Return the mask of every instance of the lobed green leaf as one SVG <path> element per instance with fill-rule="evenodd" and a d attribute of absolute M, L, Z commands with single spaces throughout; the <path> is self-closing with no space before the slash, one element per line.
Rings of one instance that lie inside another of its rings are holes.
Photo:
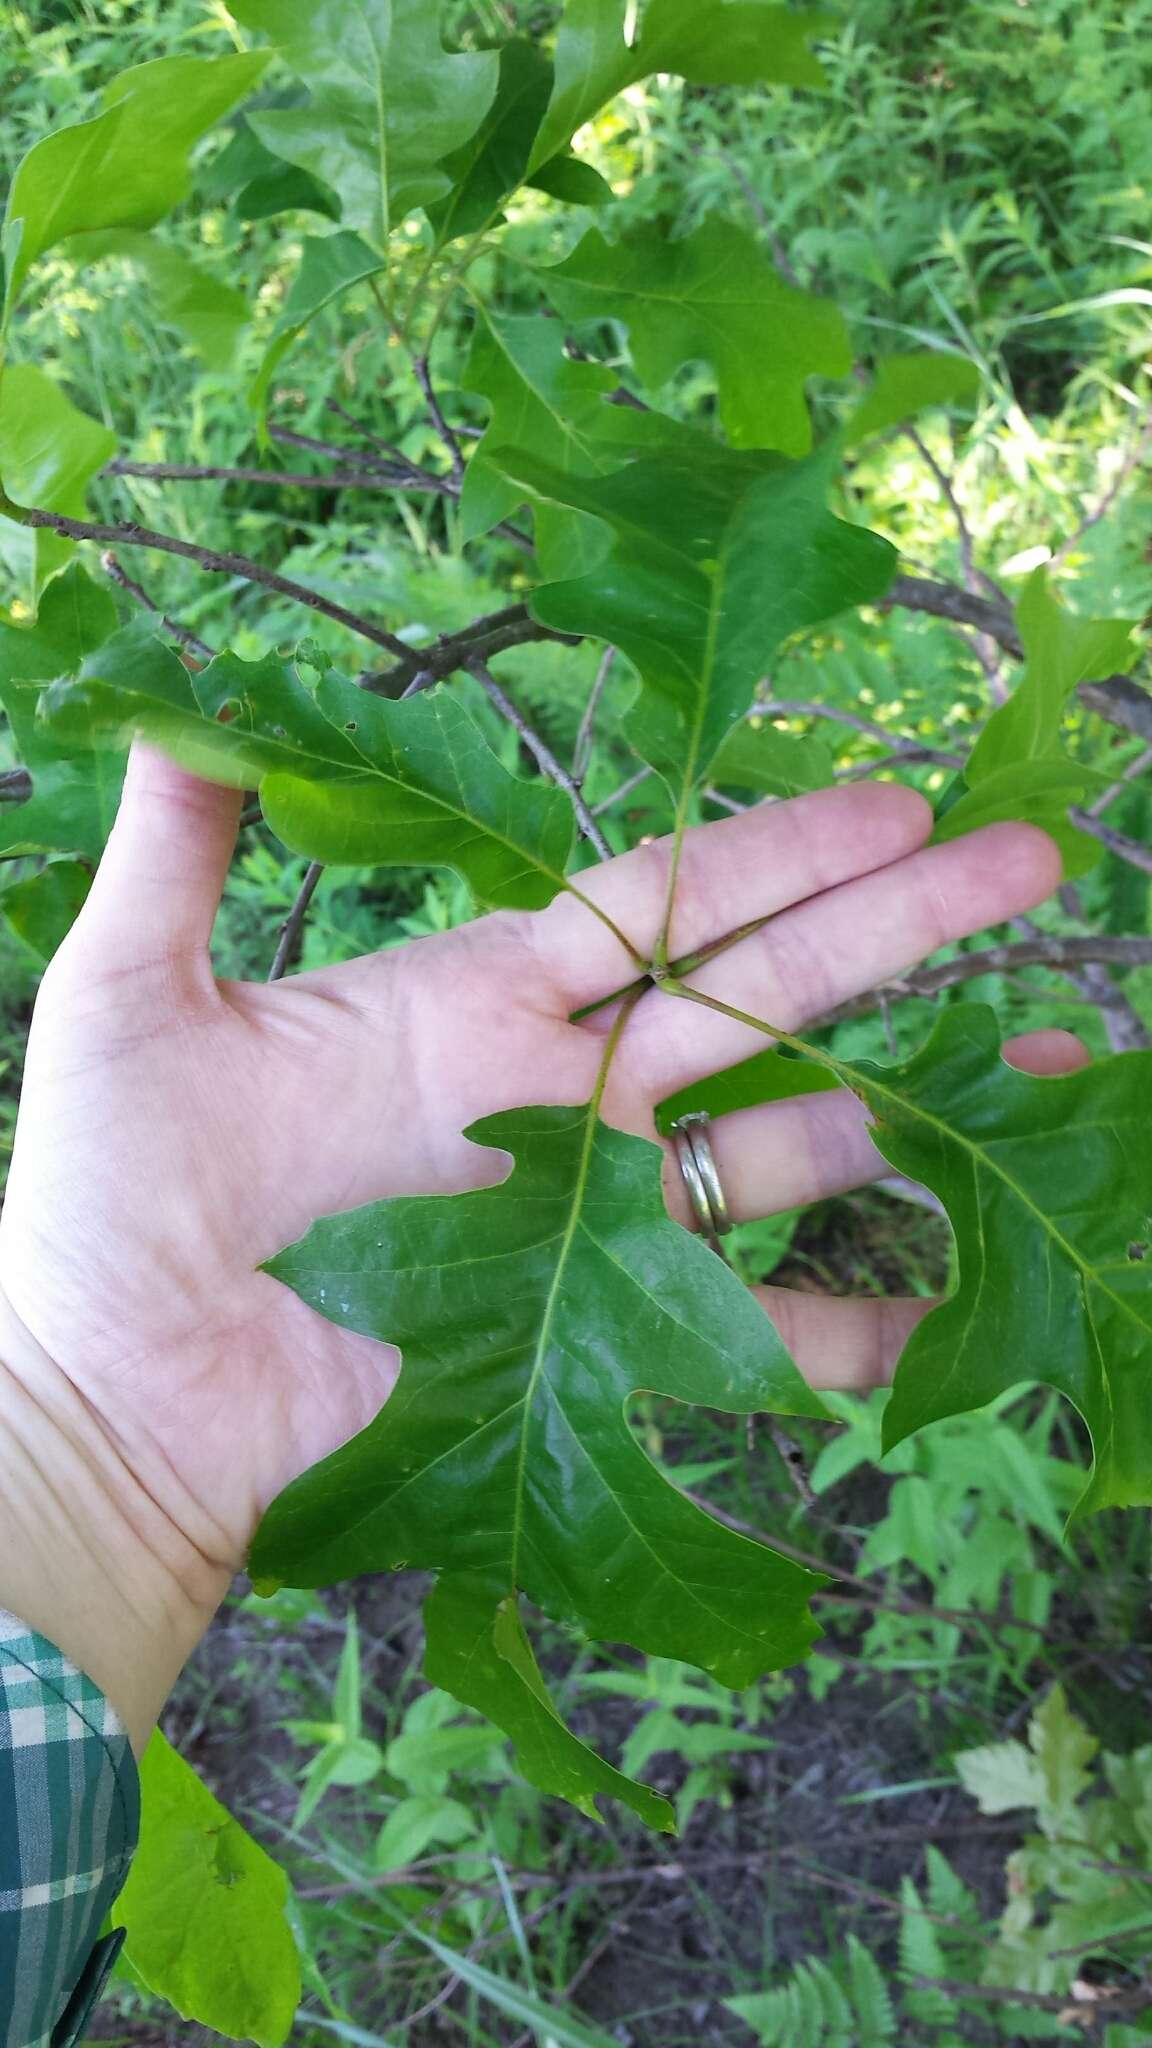
<path fill-rule="evenodd" d="M 734 447 L 771 447 L 798 458 L 813 445 L 804 387 L 810 375 L 842 377 L 852 370 L 852 353 L 846 325 L 837 307 L 783 282 L 760 242 L 733 223 L 714 215 L 688 236 L 671 240 L 658 226 L 645 223 L 612 242 L 592 228 L 564 261 L 538 273 L 542 286 L 563 315 L 571 321 L 617 321 L 627 328 L 631 355 L 642 382 L 659 392 L 684 363 L 705 360 L 716 373 L 721 421 Z"/>
<path fill-rule="evenodd" d="M 801 1568 L 712 1521 L 651 1466 L 628 1426 L 625 1407 L 640 1388 L 731 1412 L 822 1413 L 759 1306 L 702 1243 L 687 1238 L 663 1210 L 659 1148 L 599 1124 L 591 1107 L 512 1110 L 469 1127 L 470 1139 L 512 1153 L 514 1170 L 502 1185 L 472 1195 L 387 1201 L 323 1221 L 266 1269 L 333 1321 L 400 1346 L 404 1365 L 385 1412 L 356 1439 L 297 1481 L 272 1505 L 257 1534 L 250 1565 L 257 1578 L 304 1585 L 406 1563 L 443 1573 L 429 1616 L 430 1675 L 511 1733 L 533 1782 L 591 1809 L 597 1793 L 612 1791 L 659 1825 L 667 1816 L 644 1788 L 628 1786 L 564 1730 L 545 1694 L 518 1617 L 519 1595 L 586 1634 L 694 1663 L 736 1686 L 804 1654 L 816 1633 L 805 1603 L 818 1582 Z"/>

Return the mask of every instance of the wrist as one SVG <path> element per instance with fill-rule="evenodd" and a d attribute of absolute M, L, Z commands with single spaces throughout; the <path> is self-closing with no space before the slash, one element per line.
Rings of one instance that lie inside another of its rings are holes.
<path fill-rule="evenodd" d="M 65 1373 L 39 1346 L 0 1293 L 0 1604 L 49 1639 L 105 1690 L 140 1753 L 172 1685 L 227 1589 L 228 1572 L 202 1555 L 134 1476 L 119 1449 Z"/>

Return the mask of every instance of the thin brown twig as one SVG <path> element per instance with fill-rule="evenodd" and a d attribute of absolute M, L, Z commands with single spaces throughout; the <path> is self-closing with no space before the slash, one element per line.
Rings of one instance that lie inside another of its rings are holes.
<path fill-rule="evenodd" d="M 1152 937 L 1097 935 L 1080 938 L 1047 936 L 1008 943 L 962 955 L 932 968 L 920 969 L 890 981 L 828 1011 L 818 1020 L 820 1025 L 869 1012 L 877 1006 L 881 994 L 928 997 L 983 974 L 1014 972 L 1025 965 L 1064 969 L 1093 962 L 1129 966 L 1152 963 Z"/>
<path fill-rule="evenodd" d="M 158 617 L 166 633 L 189 652 L 206 663 L 215 659 L 215 651 L 195 633 L 163 613 L 161 608 L 141 584 L 127 574 L 110 548 L 101 554 L 101 566 L 108 577 L 134 599 L 143 609 Z"/>
<path fill-rule="evenodd" d="M 444 414 L 435 389 L 427 355 L 418 355 L 413 358 L 412 366 L 437 432 L 451 458 L 453 473 L 458 485 L 462 484 L 465 471 L 465 463 L 460 443 Z"/>
<path fill-rule="evenodd" d="M 576 780 L 582 784 L 586 772 L 592 743 L 595 720 L 601 698 L 611 672 L 617 651 L 613 645 L 607 645 L 604 649 L 579 727 L 573 753 L 573 773 Z"/>
<path fill-rule="evenodd" d="M 976 566 L 973 536 L 951 478 L 937 459 L 919 431 L 912 423 L 906 423 L 904 429 L 934 479 L 952 514 L 958 533 L 961 563 L 965 587 L 970 591 L 979 590 L 981 579 Z"/>
<path fill-rule="evenodd" d="M 499 712 L 513 727 L 543 773 L 561 789 L 570 801 L 582 834 L 591 844 L 602 861 L 612 859 L 611 849 L 588 807 L 576 782 L 526 720 L 482 660 L 474 659 L 468 663 L 469 671 L 477 680 Z"/>
<path fill-rule="evenodd" d="M 1152 447 L 1152 424 L 1148 424 L 1136 438 L 1117 471 L 1115 477 L 1098 502 L 1069 537 L 1059 546 L 1050 559 L 1053 567 L 1063 561 L 1078 546 L 1084 535 L 1104 519 L 1115 504 L 1128 479 Z"/>
<path fill-rule="evenodd" d="M 267 978 L 270 983 L 283 978 L 301 934 L 306 914 L 324 869 L 321 862 L 312 861 L 306 870 L 300 889 L 289 913 L 281 928 L 274 958 Z"/>
<path fill-rule="evenodd" d="M 1116 779 L 1087 809 L 1092 817 L 1099 817 L 1128 786 L 1132 781 L 1152 767 L 1152 746 L 1148 746 L 1132 759 Z"/>
<path fill-rule="evenodd" d="M 996 1985 L 984 1985 L 949 1979 L 918 1976 L 911 1981 L 917 1988 L 938 1990 L 950 1996 L 1000 2004 L 1016 2005 L 1039 2011 L 1077 2014 L 1101 2022 L 1121 2010 L 1137 2009 L 1152 2002 L 1152 1986 L 1146 1984 L 1130 1988 L 1100 1987 L 1098 1996 L 1086 1998 L 1073 1992 L 1046 1994 Z"/>
<path fill-rule="evenodd" d="M 1147 874 L 1152 874 L 1152 849 L 1111 827 L 1093 813 L 1078 806 L 1071 806 L 1068 815 L 1072 823 L 1098 840 L 1121 860 Z"/>
<path fill-rule="evenodd" d="M 655 772 L 651 767 L 644 766 L 630 776 L 612 793 L 593 807 L 593 815 L 597 816 L 601 815 L 630 794 Z"/>
<path fill-rule="evenodd" d="M 542 626 L 532 619 L 524 605 L 515 605 L 473 621 L 469 627 L 453 634 L 442 635 L 432 645 L 405 650 L 404 659 L 388 670 L 364 673 L 359 679 L 361 686 L 374 693 L 396 698 L 431 686 L 460 670 L 467 669 L 473 659 L 488 663 L 495 655 L 514 646 L 548 640 L 567 645 L 578 645 L 578 638 Z"/>
<path fill-rule="evenodd" d="M 207 573 L 233 576 L 276 592 L 328 617 L 362 637 L 406 660 L 410 651 L 395 635 L 331 600 L 239 554 L 220 552 L 144 527 L 134 522 L 121 525 L 84 521 L 36 508 L 15 507 L 8 501 L 0 509 L 31 530 L 46 529 L 78 541 L 94 541 L 113 548 L 134 547 L 169 554 L 192 561 Z"/>

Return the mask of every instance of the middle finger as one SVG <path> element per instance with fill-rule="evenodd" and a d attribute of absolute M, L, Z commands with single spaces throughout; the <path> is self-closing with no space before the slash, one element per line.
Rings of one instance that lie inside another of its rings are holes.
<path fill-rule="evenodd" d="M 1026 825 L 992 825 L 964 839 L 921 850 L 874 873 L 843 884 L 778 915 L 762 929 L 692 975 L 692 987 L 787 1031 L 911 967 L 939 947 L 1001 922 L 1040 903 L 1060 883 L 1060 856 L 1046 834 Z M 690 1082 L 764 1048 L 764 1034 L 729 1017 L 677 999 L 651 995 L 638 1008 L 623 1041 L 609 1094 L 636 1092 L 655 1102 Z M 591 1028 L 605 1029 L 604 1013 L 588 1022 Z"/>

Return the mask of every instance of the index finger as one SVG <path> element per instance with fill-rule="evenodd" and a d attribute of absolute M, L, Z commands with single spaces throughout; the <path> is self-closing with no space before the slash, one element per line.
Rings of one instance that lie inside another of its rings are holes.
<path fill-rule="evenodd" d="M 758 917 L 766 917 L 836 885 L 881 868 L 924 844 L 932 829 L 932 809 L 920 794 L 901 785 L 860 783 L 757 806 L 742 815 L 690 829 L 683 837 L 668 956 L 678 958 Z M 570 1009 L 604 996 L 635 977 L 635 964 L 607 926 L 567 891 L 532 919 L 533 938 L 541 964 L 564 993 Z M 606 913 L 646 959 L 651 958 L 664 915 L 673 842 L 671 836 L 639 847 L 573 879 L 578 890 Z"/>

